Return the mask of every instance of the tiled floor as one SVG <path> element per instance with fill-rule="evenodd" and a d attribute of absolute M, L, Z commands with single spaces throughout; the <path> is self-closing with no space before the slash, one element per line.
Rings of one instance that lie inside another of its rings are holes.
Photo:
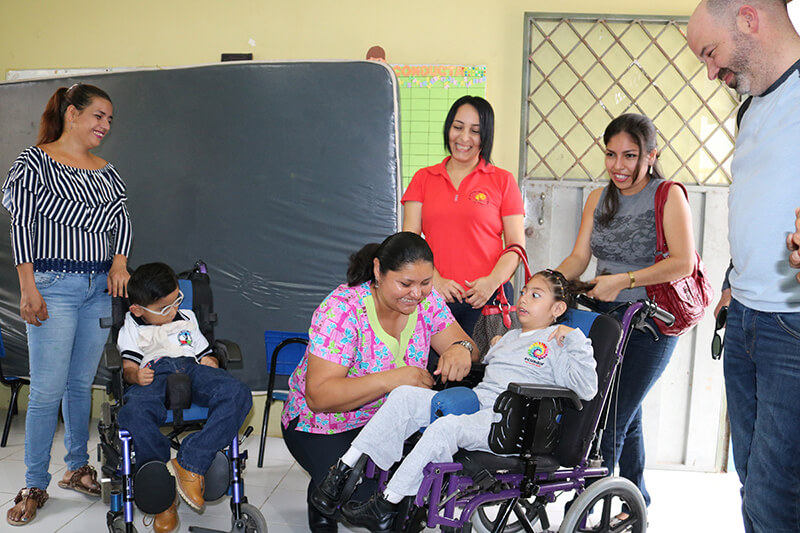
<path fill-rule="evenodd" d="M 678 531 L 692 533 L 738 533 L 743 531 L 739 514 L 738 482 L 733 474 L 711 474 L 658 470 L 649 470 L 646 475 L 653 502 L 649 510 L 649 533 L 664 533 Z M 23 445 L 24 417 L 15 417 L 7 447 L 0 449 L 0 532 L 15 531 L 30 533 L 81 533 L 106 531 L 105 518 L 107 507 L 101 502 L 71 491 L 60 489 L 55 482 L 64 474 L 63 426 L 58 432 L 53 448 L 51 471 L 54 480 L 49 489 L 50 499 L 40 511 L 35 521 L 23 528 L 12 528 L 3 520 L 24 480 L 24 452 Z M 244 444 L 251 457 L 245 474 L 247 498 L 260 509 L 267 521 L 270 533 L 306 532 L 305 489 L 309 478 L 293 460 L 280 439 L 268 438 L 264 468 L 256 467 L 258 445 L 257 432 Z M 230 531 L 230 512 L 227 497 L 207 505 L 203 515 L 195 513 L 185 504 L 179 505 L 180 531 L 185 533 L 192 524 Z M 553 529 L 557 529 L 560 504 L 557 500 L 552 506 Z M 89 442 L 91 460 L 95 462 L 97 436 Z M 136 527 L 139 532 L 151 531 L 142 525 L 142 514 L 137 512 Z M 4 419 L 5 412 L 0 411 L 0 419 Z M 350 531 L 343 527 L 339 531 Z"/>

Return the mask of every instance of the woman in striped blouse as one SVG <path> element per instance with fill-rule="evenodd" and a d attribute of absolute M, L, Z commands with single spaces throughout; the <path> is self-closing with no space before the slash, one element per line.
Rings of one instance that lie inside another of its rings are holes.
<path fill-rule="evenodd" d="M 87 446 L 92 384 L 108 332 L 99 327 L 99 319 L 110 314 L 110 296 L 125 295 L 128 276 L 126 264 L 132 236 L 124 183 L 113 166 L 91 152 L 110 130 L 113 110 L 109 96 L 99 88 L 82 83 L 55 91 L 42 116 L 38 144 L 23 151 L 14 163 L 3 186 L 2 204 L 11 214 L 11 238 L 21 289 L 20 313 L 27 326 L 31 386 L 25 436 L 26 487 L 20 491 L 7 515 L 8 523 L 19 526 L 30 522 L 48 498 L 50 452 L 61 402 L 66 429 L 65 440 L 67 471 L 58 486 L 94 496 L 101 494 L 94 469 L 88 463 Z"/>

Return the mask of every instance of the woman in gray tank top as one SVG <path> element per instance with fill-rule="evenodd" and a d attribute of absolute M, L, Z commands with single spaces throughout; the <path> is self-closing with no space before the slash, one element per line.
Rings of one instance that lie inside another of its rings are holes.
<path fill-rule="evenodd" d="M 679 187 L 671 187 L 665 204 L 663 225 L 670 256 L 654 265 L 656 238 L 654 198 L 656 190 L 663 179 L 657 163 L 656 128 L 649 118 L 636 114 L 625 114 L 613 120 L 604 132 L 605 160 L 610 182 L 606 187 L 591 192 L 584 208 L 578 236 L 573 251 L 557 268 L 569 279 L 577 279 L 584 273 L 593 254 L 597 259 L 597 272 L 591 281 L 597 285 L 588 295 L 605 302 L 608 310 L 616 306 L 613 302 L 634 301 L 646 297 L 646 286 L 679 279 L 692 273 L 694 262 L 694 242 L 689 204 Z M 650 500 L 643 478 L 645 460 L 641 405 L 647 393 L 663 372 L 677 343 L 677 337 L 661 335 L 656 342 L 649 334 L 634 330 L 627 348 L 615 400 L 601 446 L 605 465 L 611 473 L 618 462 L 619 474 L 637 485 L 649 506 Z M 651 326 L 656 330 L 656 326 L 650 318 Z"/>

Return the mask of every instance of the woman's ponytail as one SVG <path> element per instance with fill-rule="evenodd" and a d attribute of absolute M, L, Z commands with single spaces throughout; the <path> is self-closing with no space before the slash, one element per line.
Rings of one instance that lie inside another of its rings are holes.
<path fill-rule="evenodd" d="M 380 244 L 376 243 L 369 243 L 356 252 L 351 255 L 349 259 L 349 265 L 347 271 L 347 282 L 348 286 L 353 287 L 369 281 L 374 281 L 374 259 Z"/>
<path fill-rule="evenodd" d="M 73 105 L 77 110 L 82 111 L 89 105 L 94 98 L 101 98 L 111 102 L 109 95 L 101 89 L 93 85 L 77 83 L 69 87 L 61 87 L 51 96 L 41 117 L 39 133 L 37 141 L 37 145 L 47 144 L 59 140 L 64 130 L 64 116 L 69 105 Z"/>

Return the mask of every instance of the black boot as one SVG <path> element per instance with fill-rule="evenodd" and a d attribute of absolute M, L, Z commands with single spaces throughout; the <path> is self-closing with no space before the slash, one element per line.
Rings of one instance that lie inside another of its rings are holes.
<path fill-rule="evenodd" d="M 309 503 L 307 506 L 309 530 L 313 533 L 338 533 L 338 523 L 336 519 L 324 516 L 315 508 Z"/>
<path fill-rule="evenodd" d="M 310 497 L 309 501 L 319 512 L 328 517 L 333 517 L 339 506 L 342 501 L 345 486 L 353 470 L 351 467 L 339 460 L 336 465 L 331 466 L 328 473 L 322 482 L 315 488 Z"/>
<path fill-rule="evenodd" d="M 375 493 L 365 502 L 350 501 L 343 505 L 341 509 L 341 516 L 349 523 L 356 526 L 366 527 L 373 533 L 388 533 L 393 531 L 394 524 L 398 511 L 398 505 L 388 502 L 382 493 Z"/>

